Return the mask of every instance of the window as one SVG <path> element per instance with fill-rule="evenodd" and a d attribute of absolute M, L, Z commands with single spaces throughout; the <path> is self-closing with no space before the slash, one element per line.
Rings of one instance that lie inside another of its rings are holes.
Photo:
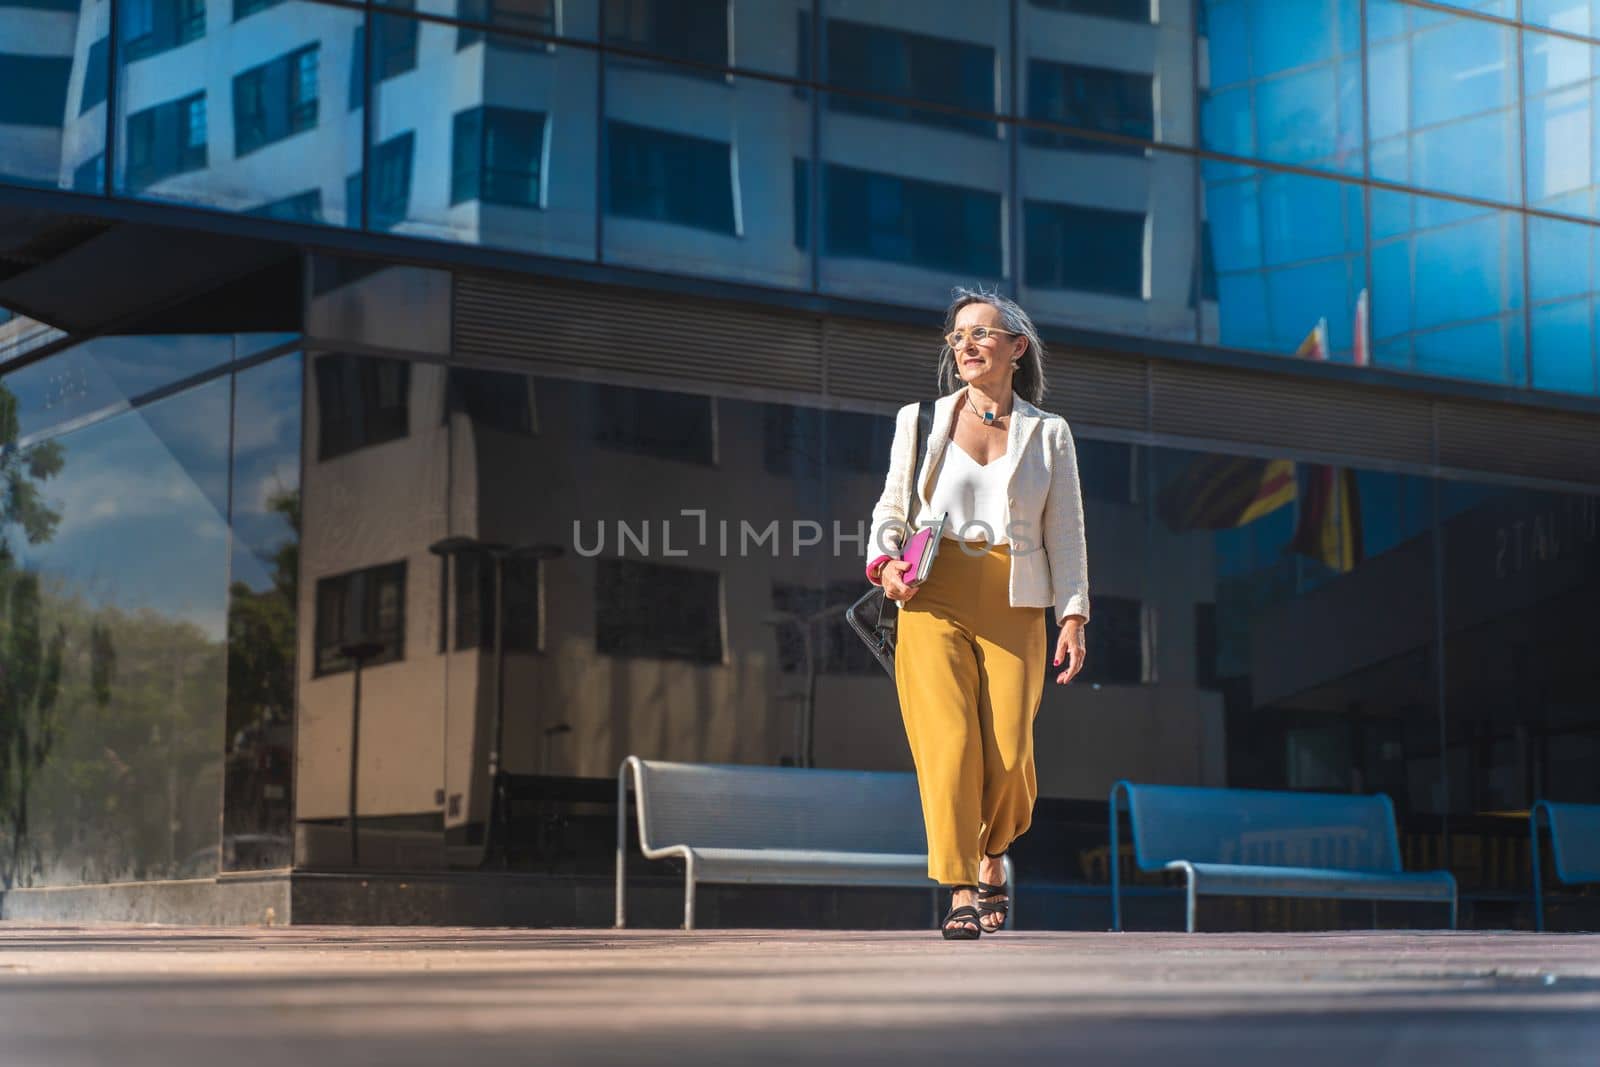
<path fill-rule="evenodd" d="M 233 21 L 238 21 L 258 12 L 266 10 L 286 1 L 284 0 L 233 0 Z"/>
<path fill-rule="evenodd" d="M 83 86 L 81 96 L 79 114 L 83 114 L 106 100 L 108 79 L 108 39 L 102 38 L 90 46 L 86 59 Z"/>
<path fill-rule="evenodd" d="M 306 191 L 262 205 L 249 211 L 249 214 L 286 221 L 314 223 L 323 221 L 321 189 L 311 189 Z"/>
<path fill-rule="evenodd" d="M 148 57 L 199 39 L 205 32 L 205 0 L 125 0 L 119 11 L 121 21 L 124 61 L 131 62 Z"/>
<path fill-rule="evenodd" d="M 730 145 L 725 143 L 612 120 L 607 125 L 609 145 L 608 214 L 666 222 L 731 234 L 735 232 Z"/>
<path fill-rule="evenodd" d="M 417 64 L 418 22 L 411 18 L 398 15 L 383 15 L 374 18 L 374 63 L 377 80 L 381 82 L 414 69 Z M 388 6 L 412 10 L 415 6 L 415 0 L 386 0 Z"/>
<path fill-rule="evenodd" d="M 130 114 L 127 119 L 127 185 L 129 190 L 136 192 L 164 178 L 204 168 L 207 164 L 207 124 L 205 94 L 199 93 L 182 99 L 168 102 Z"/>
<path fill-rule="evenodd" d="M 446 400 L 446 414 L 463 413 L 475 424 L 512 433 L 532 435 L 535 431 L 532 377 L 520 374 L 463 367 L 450 367 L 447 373 Z"/>
<path fill-rule="evenodd" d="M 372 153 L 374 176 L 370 192 L 371 200 L 369 215 L 370 227 L 376 229 L 389 229 L 406 218 L 409 208 L 413 159 L 414 135 L 410 130 L 376 146 Z"/>
<path fill-rule="evenodd" d="M 841 474 L 881 474 L 886 469 L 894 430 L 894 419 L 860 413 L 774 404 L 764 407 L 764 468 L 771 475 L 795 478 L 815 478 Z"/>
<path fill-rule="evenodd" d="M 802 628 L 810 627 L 810 654 L 816 658 L 813 667 L 819 674 L 875 675 L 882 668 L 844 618 L 844 609 L 862 595 L 860 583 L 852 579 L 830 583 L 826 589 L 780 582 L 772 583 L 772 601 L 775 612 L 793 617 L 778 626 L 776 634 L 779 670 L 785 673 L 802 674 L 808 670 L 806 635 Z"/>
<path fill-rule="evenodd" d="M 458 113 L 454 119 L 451 204 L 473 201 L 527 207 L 541 206 L 541 171 L 544 147 L 545 113 L 497 107 L 480 107 Z"/>
<path fill-rule="evenodd" d="M 365 661 L 364 667 L 402 660 L 404 656 L 404 607 L 406 580 L 406 562 L 401 561 L 319 579 L 316 590 L 316 672 L 319 676 L 351 669 L 354 663 L 340 652 L 341 645 L 369 640 L 381 643 L 383 648 L 376 656 Z"/>
<path fill-rule="evenodd" d="M 997 279 L 1002 271 L 1000 194 L 952 185 L 829 165 L 825 172 L 825 232 L 828 254 L 886 261 Z"/>
<path fill-rule="evenodd" d="M 0 125 L 9 125 L 60 128 L 64 119 L 66 95 L 72 68 L 71 58 L 0 54 L 0 83 L 6 87 L 0 94 Z"/>
<path fill-rule="evenodd" d="M 1095 684 L 1137 685 L 1156 681 L 1151 668 L 1154 661 L 1154 613 L 1136 599 L 1099 594 L 1092 599 L 1093 621 L 1086 629 L 1088 653 L 1079 681 Z M 1048 615 L 1048 648 L 1054 650 L 1059 633 L 1052 610 Z"/>
<path fill-rule="evenodd" d="M 465 21 L 485 23 L 500 29 L 547 35 L 557 34 L 556 0 L 458 0 L 458 17 Z M 540 50 L 546 48 L 546 42 L 497 35 L 490 38 L 493 47 L 510 47 L 522 50 Z M 464 26 L 458 29 L 456 46 L 458 51 L 484 40 L 487 34 L 484 30 Z"/>
<path fill-rule="evenodd" d="M 481 648 L 491 652 L 494 647 L 494 560 L 485 553 L 463 552 L 456 555 L 456 585 L 455 649 L 460 650 Z M 507 652 L 536 652 L 540 650 L 540 560 L 510 557 L 502 561 L 502 608 L 501 627 Z"/>
<path fill-rule="evenodd" d="M 1149 75 L 1034 59 L 1028 65 L 1028 116 L 1033 119 L 1149 140 L 1154 140 L 1154 103 L 1153 78 Z M 1027 128 L 1024 143 L 1037 147 L 1062 148 L 1118 154 L 1142 154 L 1142 147 L 1095 142 L 1047 130 Z"/>
<path fill-rule="evenodd" d="M 1052 10 L 1146 23 L 1152 22 L 1152 0 L 1029 0 L 1034 6 Z"/>
<path fill-rule="evenodd" d="M 797 248 L 806 249 L 809 245 L 810 208 L 809 179 L 809 164 L 807 160 L 797 158 L 793 162 L 793 174 L 792 197 L 794 221 L 794 243 Z"/>
<path fill-rule="evenodd" d="M 365 27 L 359 25 L 354 28 L 351 54 L 351 64 L 347 98 L 347 110 L 352 113 L 364 107 L 366 58 L 365 47 Z"/>
<path fill-rule="evenodd" d="M 240 157 L 316 126 L 318 114 L 319 45 L 311 45 L 279 57 L 235 76 L 233 84 L 235 155 Z"/>
<path fill-rule="evenodd" d="M 985 112 L 996 111 L 996 58 L 994 49 L 953 39 L 834 19 L 827 22 L 826 82 L 844 89 L 888 95 Z M 995 122 L 905 105 L 835 93 L 829 95 L 830 110 L 946 127 L 992 137 L 998 135 Z"/>
<path fill-rule="evenodd" d="M 727 66 L 729 61 L 729 24 L 727 0 L 605 0 L 604 18 L 608 43 L 668 57 L 717 66 Z"/>
<path fill-rule="evenodd" d="M 588 385 L 596 443 L 660 458 L 709 465 L 716 463 L 715 434 L 715 408 L 713 398 L 691 394 L 610 386 Z"/>
<path fill-rule="evenodd" d="M 105 191 L 105 157 L 103 152 L 96 154 L 77 166 L 74 170 L 72 185 L 73 191 L 99 194 Z"/>
<path fill-rule="evenodd" d="M 1143 300 L 1145 293 L 1145 239 L 1146 217 L 1140 213 L 1035 201 L 1025 203 L 1024 220 L 1026 233 L 1025 280 L 1029 287 L 1105 293 Z"/>
<path fill-rule="evenodd" d="M 596 651 L 606 655 L 688 660 L 703 663 L 722 663 L 724 646 L 720 574 L 715 571 L 637 561 L 612 559 L 596 561 Z"/>
<path fill-rule="evenodd" d="M 318 388 L 320 438 L 319 459 L 326 460 L 358 449 L 405 437 L 409 426 L 409 362 L 353 355 L 337 354 L 319 357 L 315 363 Z"/>

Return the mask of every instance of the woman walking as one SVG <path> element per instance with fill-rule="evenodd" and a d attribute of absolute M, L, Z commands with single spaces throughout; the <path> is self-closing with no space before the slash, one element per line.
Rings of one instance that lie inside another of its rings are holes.
<path fill-rule="evenodd" d="M 1001 862 L 1010 845 L 1030 826 L 1037 790 L 1031 734 L 1046 675 L 1045 607 L 1062 623 L 1053 658 L 1057 684 L 1068 684 L 1082 668 L 1089 604 L 1083 513 L 1073 437 L 1065 420 L 1035 407 L 1044 395 L 1043 348 L 1032 321 L 1015 302 L 988 292 L 957 289 L 947 313 L 938 373 L 942 397 L 933 403 L 933 424 L 920 456 L 913 455 L 920 405 L 909 404 L 899 410 L 884 491 L 874 511 L 867 575 L 900 605 L 895 670 L 900 706 L 918 778 L 929 853 L 929 877 L 952 889 L 951 909 L 941 924 L 946 939 L 973 939 L 1003 927 L 1010 897 Z M 895 558 L 910 528 L 931 524 L 945 515 L 942 543 L 924 582 L 907 585 L 909 563 Z"/>

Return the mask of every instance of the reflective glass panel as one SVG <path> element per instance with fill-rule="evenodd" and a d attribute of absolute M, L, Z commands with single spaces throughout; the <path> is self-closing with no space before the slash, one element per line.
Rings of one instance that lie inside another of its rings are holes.
<path fill-rule="evenodd" d="M 1294 174 L 1210 164 L 1203 166 L 1204 216 L 1201 286 L 1215 289 L 1204 302 L 1203 340 L 1228 346 L 1344 362 L 1354 359 L 1358 297 L 1366 284 L 1364 246 L 1365 224 L 1362 191 L 1358 185 Z"/>
<path fill-rule="evenodd" d="M 939 0 L 912 5 L 885 0 L 832 0 L 825 8 L 822 61 L 823 81 L 839 91 L 824 97 L 825 105 L 832 112 L 877 117 L 897 122 L 968 132 L 979 138 L 994 138 L 996 126 L 981 116 L 1009 111 L 1008 16 L 1006 4 L 970 6 L 955 0 Z M 946 107 L 951 111 L 914 107 L 853 93 L 865 93 Z"/>
<path fill-rule="evenodd" d="M 1530 32 L 1523 36 L 1524 59 L 1527 201 L 1529 207 L 1594 218 L 1600 210 L 1600 161 L 1595 140 L 1600 98 L 1600 47 L 1566 38 Z"/>
<path fill-rule="evenodd" d="M 595 38 L 600 0 L 374 0 L 374 6 L 419 12 L 469 23 L 457 32 L 457 49 L 463 50 L 482 41 L 486 28 L 533 37 L 562 37 L 593 42 Z"/>
<path fill-rule="evenodd" d="M 1190 340 L 1195 338 L 1198 291 L 1194 189 L 1196 162 L 1191 158 L 1159 151 L 1112 155 L 1083 144 L 1082 149 L 1037 146 L 1025 135 L 1020 148 L 1021 237 L 1019 290 L 1024 304 L 1037 320 L 1079 324 L 1113 331 Z"/>
<path fill-rule="evenodd" d="M 1520 215 L 1425 197 L 1376 189 L 1371 192 L 1372 364 L 1434 375 L 1516 385 L 1526 384 L 1522 236 Z"/>
<path fill-rule="evenodd" d="M 1149 463 L 1152 507 L 1149 584 L 1159 610 L 1160 688 L 1187 692 L 1180 704 L 1202 711 L 1187 742 L 1173 745 L 1174 781 L 1256 788 L 1389 793 L 1401 815 L 1442 810 L 1438 714 L 1432 675 L 1433 585 L 1430 484 L 1421 478 L 1291 460 L 1156 449 Z M 1145 736 L 1166 736 L 1166 729 L 1145 728 Z M 1177 762 L 1186 752 L 1194 770 Z"/>
<path fill-rule="evenodd" d="M 1600 228 L 1583 223 L 1528 217 L 1528 228 L 1532 388 L 1589 394 L 1597 391 L 1597 325 L 1600 321 Z"/>
<path fill-rule="evenodd" d="M 8 496 L 3 517 L 7 552 L 0 553 L 0 631 L 8 677 L 2 715 L 11 736 L 0 801 L 7 885 L 41 885 L 209 877 L 218 872 L 227 617 L 229 380 L 220 378 L 196 388 L 59 434 L 0 460 L 36 493 Z"/>
<path fill-rule="evenodd" d="M 0 182 L 68 189 L 88 193 L 105 192 L 105 106 L 108 71 L 109 5 L 58 1 L 6 7 L 0 21 L 0 121 Z"/>
<path fill-rule="evenodd" d="M 981 140 L 971 132 L 946 129 L 919 122 L 841 112 L 824 106 L 822 117 L 823 168 L 820 176 L 822 285 L 825 290 L 905 304 L 941 304 L 951 285 L 992 284 L 1008 276 L 1009 242 L 1005 232 L 1008 153 L 1004 139 Z M 933 169 L 926 162 L 935 157 L 943 162 Z"/>
<path fill-rule="evenodd" d="M 222 869 L 239 870 L 290 866 L 291 852 L 300 508 L 301 356 L 292 355 L 244 371 L 236 377 L 233 407 L 231 530 L 233 534 L 228 597 L 228 635 Z"/>
<path fill-rule="evenodd" d="M 1017 77 L 1019 97 L 1011 111 L 1037 122 L 1147 141 L 1193 144 L 1193 31 L 1187 11 L 1124 1 L 1073 3 L 1017 4 L 1019 54 Z M 1072 135 L 1049 128 L 1032 127 L 1022 133 L 1023 144 L 1080 153 L 1141 154 L 1138 146 Z M 1067 166 L 1072 156 L 1061 155 L 1058 161 Z"/>
<path fill-rule="evenodd" d="M 1360 0 L 1325 0 L 1288 4 L 1266 0 L 1206 0 L 1202 7 L 1203 41 L 1210 80 L 1201 97 L 1202 144 L 1215 151 L 1354 174 L 1362 172 Z"/>
<path fill-rule="evenodd" d="M 1570 33 L 1593 37 L 1600 36 L 1600 0 L 1522 0 L 1522 18 L 1527 24 Z"/>
<path fill-rule="evenodd" d="M 1441 530 L 1444 547 L 1443 615 L 1446 640 L 1444 667 L 1450 811 L 1475 816 L 1524 810 L 1537 798 L 1584 803 L 1600 803 L 1600 780 L 1593 771 L 1600 758 L 1600 718 L 1594 702 L 1593 652 L 1600 630 L 1592 606 L 1600 579 L 1600 497 L 1447 481 L 1441 483 Z M 1526 835 L 1525 819 L 1516 830 Z"/>
<path fill-rule="evenodd" d="M 114 185 L 117 192 L 137 197 L 173 201 L 297 222 L 345 225 L 359 222 L 356 204 L 347 201 L 347 175 L 360 169 L 362 116 L 359 88 L 364 51 L 361 12 L 291 0 L 249 13 L 248 19 L 217 23 L 192 40 L 152 50 L 127 47 L 120 51 L 117 90 L 119 147 Z M 117 0 L 125 40 L 141 26 L 133 14 L 152 0 Z"/>
<path fill-rule="evenodd" d="M 1521 172 L 1518 145 L 1516 30 L 1493 22 L 1415 7 L 1392 0 L 1370 0 L 1368 11 L 1370 161 L 1373 178 L 1466 196 L 1513 203 L 1520 199 Z"/>
<path fill-rule="evenodd" d="M 419 59 L 413 67 L 373 82 L 373 176 L 367 187 L 369 228 L 442 240 L 489 245 L 560 257 L 593 258 L 595 249 L 594 203 L 596 58 L 592 50 L 482 32 L 463 45 L 458 27 L 380 14 L 373 25 L 394 40 L 415 34 Z"/>
<path fill-rule="evenodd" d="M 609 262 L 800 288 L 810 284 L 809 219 L 810 93 L 785 85 L 730 76 L 707 78 L 688 68 L 653 62 L 607 58 L 606 80 L 604 257 Z"/>

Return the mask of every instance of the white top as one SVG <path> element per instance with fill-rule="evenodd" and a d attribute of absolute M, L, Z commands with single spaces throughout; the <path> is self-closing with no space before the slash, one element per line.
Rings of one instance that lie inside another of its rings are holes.
<path fill-rule="evenodd" d="M 944 537 L 969 541 L 983 541 L 993 544 L 1009 543 L 1006 532 L 1008 466 L 1001 457 L 986 464 L 980 464 L 952 440 L 945 450 L 944 459 L 929 498 L 929 506 L 922 514 L 932 521 L 942 513 L 949 514 L 944 529 Z"/>

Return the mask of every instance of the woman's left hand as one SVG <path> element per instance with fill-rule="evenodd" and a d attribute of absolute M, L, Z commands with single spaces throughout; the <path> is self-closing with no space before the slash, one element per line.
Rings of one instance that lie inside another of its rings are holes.
<path fill-rule="evenodd" d="M 1084 620 L 1082 616 L 1075 615 L 1067 617 L 1060 630 L 1054 657 L 1054 665 L 1060 667 L 1065 661 L 1068 667 L 1057 675 L 1056 682 L 1063 685 L 1070 683 L 1083 667 L 1085 653 L 1084 634 Z"/>

